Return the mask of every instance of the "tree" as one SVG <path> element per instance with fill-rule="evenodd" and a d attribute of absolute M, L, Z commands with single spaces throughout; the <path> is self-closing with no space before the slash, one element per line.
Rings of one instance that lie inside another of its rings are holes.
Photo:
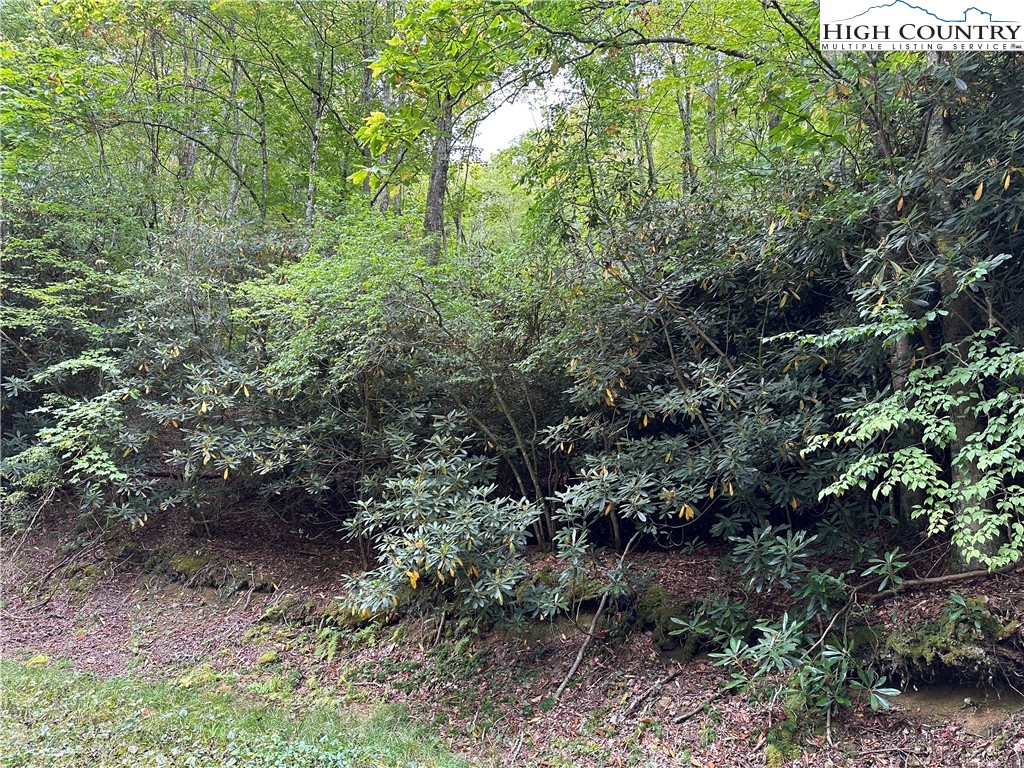
<path fill-rule="evenodd" d="M 399 101 L 407 102 L 393 115 L 375 112 L 369 116 L 361 136 L 368 140 L 371 152 L 379 156 L 397 143 L 412 144 L 422 135 L 430 135 L 429 169 L 424 210 L 424 231 L 428 238 L 428 251 L 431 262 L 437 260 L 445 239 L 445 199 L 448 192 L 450 163 L 460 121 L 480 108 L 494 85 L 521 57 L 526 43 L 524 27 L 512 16 L 485 2 L 456 2 L 452 0 L 432 0 L 413 5 L 397 26 L 397 32 L 371 67 L 376 77 L 386 77 Z M 363 180 L 368 170 L 356 178 Z"/>

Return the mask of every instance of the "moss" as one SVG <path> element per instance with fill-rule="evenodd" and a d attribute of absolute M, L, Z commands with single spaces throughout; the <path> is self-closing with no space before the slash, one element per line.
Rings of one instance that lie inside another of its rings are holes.
<path fill-rule="evenodd" d="M 877 649 L 884 639 L 884 635 L 879 625 L 865 624 L 856 624 L 847 628 L 845 634 L 845 641 L 853 652 L 855 653 L 868 649 Z"/>
<path fill-rule="evenodd" d="M 264 665 L 271 664 L 277 661 L 279 658 L 278 652 L 272 650 L 264 653 L 257 659 L 256 664 L 259 665 Z"/>
<path fill-rule="evenodd" d="M 202 556 L 198 554 L 179 554 L 171 558 L 167 562 L 168 569 L 174 576 L 178 577 L 183 581 L 188 581 L 194 579 L 205 568 L 213 562 L 212 558 Z"/>
<path fill-rule="evenodd" d="M 176 687 L 187 688 L 194 686 L 199 687 L 204 687 L 227 681 L 237 680 L 239 675 L 218 670 L 209 663 L 205 662 L 172 680 L 171 684 Z"/>
<path fill-rule="evenodd" d="M 270 624 L 305 623 L 309 617 L 308 605 L 292 594 L 285 594 L 271 604 L 265 611 L 260 619 L 260 623 Z"/>
<path fill-rule="evenodd" d="M 801 755 L 802 750 L 797 742 L 801 726 L 801 720 L 790 713 L 767 733 L 765 750 L 766 766 L 782 766 Z"/>
<path fill-rule="evenodd" d="M 604 586 L 602 580 L 585 573 L 580 573 L 577 578 L 569 583 L 565 596 L 570 604 L 578 604 L 591 603 L 600 599 Z"/>
<path fill-rule="evenodd" d="M 354 611 L 345 604 L 341 599 L 334 598 L 325 608 L 318 612 L 314 609 L 312 616 L 318 621 L 328 623 L 335 627 L 355 629 L 365 627 L 374 622 L 380 622 L 381 616 L 365 615 Z"/>
<path fill-rule="evenodd" d="M 885 642 L 883 654 L 896 670 L 910 679 L 929 680 L 950 676 L 962 679 L 982 679 L 997 669 L 999 662 L 993 652 L 996 643 L 1009 635 L 1005 627 L 978 601 L 968 601 L 969 614 L 947 614 L 938 621 L 910 630 L 901 628 L 889 635 Z"/>
<path fill-rule="evenodd" d="M 1011 637 L 1017 633 L 1021 626 L 1019 620 L 1011 620 L 1008 624 L 1001 626 L 996 636 L 997 640 L 1002 641 Z"/>
<path fill-rule="evenodd" d="M 546 587 L 551 588 L 557 586 L 558 582 L 558 577 L 554 570 L 551 566 L 545 565 L 532 574 L 531 581 L 534 585 L 541 587 Z"/>
<path fill-rule="evenodd" d="M 170 554 L 166 551 L 157 553 L 146 562 L 147 569 L 165 573 L 173 580 L 194 588 L 216 588 L 224 598 L 248 589 L 261 593 L 271 593 L 276 591 L 276 585 L 268 579 L 256 576 L 248 567 L 232 567 L 217 562 L 214 557 L 203 555 L 198 552 L 189 554 L 181 553 Z"/>
<path fill-rule="evenodd" d="M 671 634 L 679 627 L 671 620 L 685 613 L 686 604 L 677 600 L 660 587 L 655 586 L 648 589 L 638 599 L 634 608 L 634 616 L 635 628 L 639 631 L 649 631 L 656 646 L 665 652 L 681 648 L 688 651 L 688 655 L 692 656 L 698 639 L 688 637 L 684 639 Z"/>

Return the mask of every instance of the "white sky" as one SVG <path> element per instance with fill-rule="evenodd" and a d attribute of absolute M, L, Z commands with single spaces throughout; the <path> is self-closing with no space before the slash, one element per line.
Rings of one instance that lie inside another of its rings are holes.
<path fill-rule="evenodd" d="M 543 124 L 543 110 L 531 103 L 524 94 L 519 99 L 502 105 L 485 119 L 477 128 L 474 145 L 482 151 L 482 160 L 486 162 L 495 153 L 510 146 L 526 132 L 539 127 Z"/>
<path fill-rule="evenodd" d="M 563 73 L 551 78 L 542 86 L 529 87 L 519 92 L 514 99 L 503 104 L 477 126 L 474 145 L 482 151 L 482 160 L 486 162 L 495 153 L 512 145 L 527 131 L 543 127 L 545 123 L 545 111 L 569 95 L 568 84 Z"/>

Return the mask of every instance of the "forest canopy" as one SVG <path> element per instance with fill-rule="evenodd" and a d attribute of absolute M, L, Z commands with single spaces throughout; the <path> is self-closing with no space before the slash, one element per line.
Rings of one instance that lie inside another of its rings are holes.
<path fill-rule="evenodd" d="M 3 526 L 16 529 L 51 508 L 69 508 L 96 527 L 137 527 L 158 516 L 185 518 L 200 532 L 235 523 L 231 509 L 283 517 L 357 541 L 369 563 L 348 596 L 354 615 L 385 616 L 416 602 L 497 622 L 551 617 L 579 598 L 595 550 L 623 555 L 599 580 L 600 596 L 628 591 L 628 549 L 726 546 L 746 589 L 710 597 L 685 630 L 735 661 L 774 663 L 758 637 L 802 638 L 822 627 L 858 584 L 898 589 L 919 534 L 932 561 L 967 571 L 1015 567 L 1024 555 L 1024 87 L 1024 55 L 934 52 L 823 54 L 816 49 L 816 2 L 600 2 L 455 0 L 274 2 L 251 0 L 16 0 L 5 5 L 0 51 L 0 126 L 3 132 Z M 490 111 L 536 87 L 555 92 L 542 126 L 484 162 L 473 138 Z M 757 616 L 757 594 L 775 588 L 793 596 L 783 615 Z M 558 555 L 558 574 L 539 580 L 528 565 L 536 548 Z M 827 554 L 839 565 L 821 570 L 807 559 Z"/>

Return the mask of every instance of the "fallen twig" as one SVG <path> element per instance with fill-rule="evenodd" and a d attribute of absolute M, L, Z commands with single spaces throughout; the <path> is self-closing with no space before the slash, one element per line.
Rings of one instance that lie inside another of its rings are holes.
<path fill-rule="evenodd" d="M 638 710 L 645 700 L 655 693 L 661 690 L 664 686 L 678 677 L 683 672 L 683 668 L 680 667 L 667 676 L 655 682 L 646 690 L 635 697 L 624 713 L 623 717 L 630 717 Z"/>
<path fill-rule="evenodd" d="M 525 731 L 520 731 L 520 734 L 515 746 L 509 758 L 508 765 L 515 765 L 517 758 L 525 739 Z"/>
<path fill-rule="evenodd" d="M 683 723 L 699 713 L 708 705 L 720 698 L 724 694 L 720 691 L 705 699 L 691 709 L 686 711 L 674 718 L 673 723 L 678 724 Z"/>
<path fill-rule="evenodd" d="M 949 574 L 941 576 L 904 580 L 898 587 L 871 595 L 863 599 L 868 603 L 873 603 L 906 591 L 931 586 L 958 582 L 978 578 L 1024 571 L 1024 563 L 1018 562 L 991 570 L 983 569 L 960 573 Z"/>
<path fill-rule="evenodd" d="M 581 663 L 586 651 L 595 635 L 597 626 L 602 616 L 608 601 L 608 593 L 605 592 L 602 597 L 584 640 L 570 669 L 555 693 L 553 698 L 558 701 Z M 641 536 L 641 532 L 637 531 L 627 544 L 620 557 L 620 568 L 632 546 Z"/>
<path fill-rule="evenodd" d="M 859 755 L 865 755 L 887 753 L 900 753 L 917 756 L 922 756 L 930 754 L 927 749 L 920 749 L 895 746 L 883 747 L 859 751 Z"/>

